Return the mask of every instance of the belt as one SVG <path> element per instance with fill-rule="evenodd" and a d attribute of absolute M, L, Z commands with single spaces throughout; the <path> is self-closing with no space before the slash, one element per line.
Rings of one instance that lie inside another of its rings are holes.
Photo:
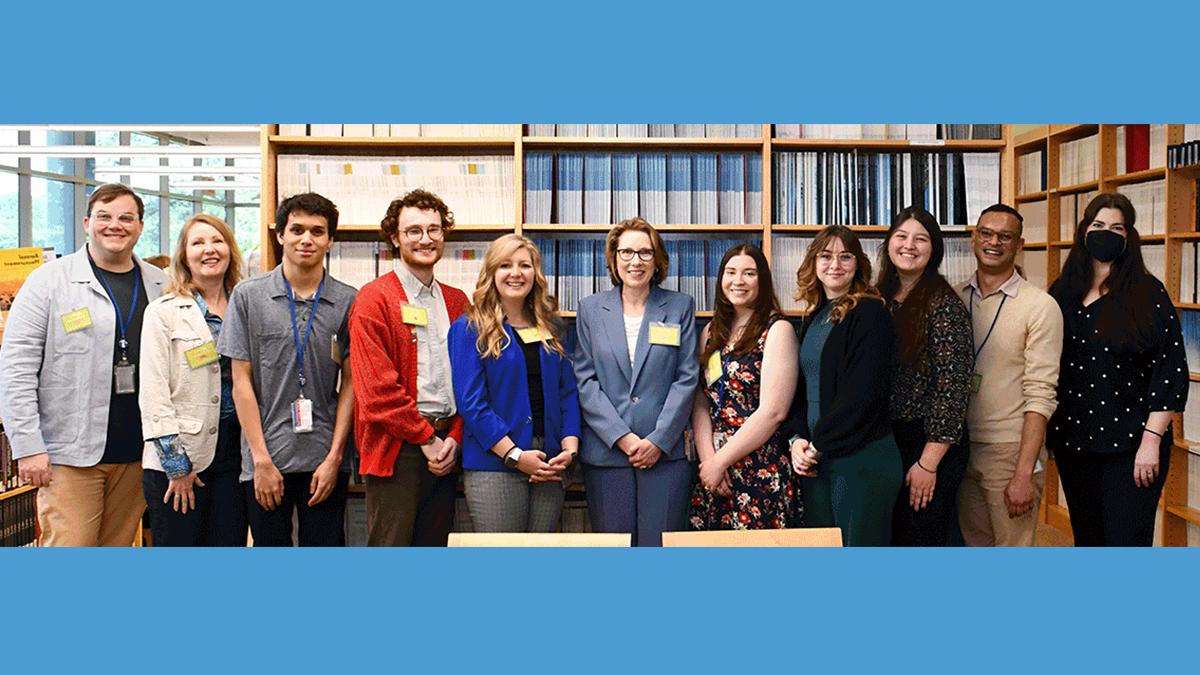
<path fill-rule="evenodd" d="M 435 432 L 445 432 L 449 430 L 451 426 L 451 417 L 438 418 L 422 415 L 423 419 L 432 426 Z"/>

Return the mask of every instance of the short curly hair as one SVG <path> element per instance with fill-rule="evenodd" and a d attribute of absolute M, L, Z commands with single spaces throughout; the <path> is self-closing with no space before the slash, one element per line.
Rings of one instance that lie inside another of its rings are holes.
<path fill-rule="evenodd" d="M 411 207 L 423 210 L 434 210 L 440 215 L 442 228 L 445 233 L 449 233 L 453 228 L 455 224 L 454 216 L 442 199 L 435 194 L 426 190 L 418 188 L 410 191 L 403 196 L 391 202 L 384 217 L 380 223 L 381 237 L 389 246 L 393 254 L 400 253 L 393 240 L 398 233 L 398 220 L 400 212 L 406 207 Z"/>

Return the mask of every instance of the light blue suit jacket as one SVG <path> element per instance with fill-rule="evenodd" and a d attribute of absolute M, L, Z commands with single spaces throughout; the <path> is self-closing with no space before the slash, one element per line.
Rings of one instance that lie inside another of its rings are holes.
<path fill-rule="evenodd" d="M 662 289 L 655 285 L 650 291 L 631 369 L 625 334 L 620 287 L 590 296 L 581 301 L 577 313 L 578 344 L 574 361 L 580 404 L 585 424 L 581 440 L 581 456 L 585 464 L 613 467 L 629 467 L 628 457 L 614 446 L 618 439 L 630 432 L 654 442 L 664 453 L 663 461 L 684 460 L 683 432 L 688 422 L 699 375 L 699 365 L 697 361 L 694 301 L 690 296 Z M 652 321 L 679 326 L 680 346 L 653 345 L 649 344 L 649 331 Z"/>

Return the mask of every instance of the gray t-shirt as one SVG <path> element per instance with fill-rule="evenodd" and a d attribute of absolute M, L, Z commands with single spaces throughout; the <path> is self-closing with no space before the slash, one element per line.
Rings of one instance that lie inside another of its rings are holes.
<path fill-rule="evenodd" d="M 232 293 L 218 345 L 219 354 L 235 359 L 250 361 L 266 446 L 274 463 L 282 474 L 314 471 L 327 455 L 331 444 L 335 418 L 340 366 L 333 356 L 349 354 L 348 314 L 357 290 L 327 275 L 304 355 L 305 397 L 312 400 L 314 430 L 310 433 L 294 433 L 290 408 L 301 392 L 298 380 L 297 356 L 288 297 L 280 265 L 270 273 L 244 281 Z M 313 309 L 313 300 L 296 298 L 296 330 L 302 342 L 306 323 Z M 248 443 L 243 435 L 241 481 L 253 480 L 253 462 Z"/>

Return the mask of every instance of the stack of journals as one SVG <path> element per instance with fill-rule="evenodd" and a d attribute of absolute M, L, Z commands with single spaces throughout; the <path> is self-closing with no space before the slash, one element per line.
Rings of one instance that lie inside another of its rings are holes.
<path fill-rule="evenodd" d="M 1060 195 L 1060 226 L 1058 240 L 1063 241 L 1073 241 L 1077 225 L 1083 218 L 1087 205 L 1100 193 L 1095 190 L 1085 192 Z M 1035 241 L 1026 236 L 1026 241 Z M 1139 213 L 1139 222 L 1141 217 Z"/>
<path fill-rule="evenodd" d="M 1047 215 L 1047 203 L 1044 199 L 1039 201 L 1025 202 L 1017 205 L 1017 209 L 1023 219 L 1022 236 L 1027 243 L 1042 243 L 1047 242 L 1048 232 Z"/>
<path fill-rule="evenodd" d="M 920 141 L 951 140 L 996 140 L 1001 138 L 1002 125 L 994 124 L 973 125 L 967 124 L 774 124 L 774 134 L 775 138 L 796 138 L 866 140 L 883 140 L 887 139 Z"/>
<path fill-rule="evenodd" d="M 1184 241 L 1180 244 L 1180 292 L 1177 300 L 1182 303 L 1193 304 L 1200 303 L 1200 295 L 1197 291 L 1199 286 L 1197 273 L 1200 268 L 1198 261 L 1200 257 L 1200 244 L 1192 241 Z M 1194 363 L 1196 371 L 1200 373 L 1200 361 Z"/>
<path fill-rule="evenodd" d="M 1048 287 L 1048 262 L 1047 251 L 1025 249 L 1020 256 L 1019 263 L 1022 274 L 1026 280 L 1044 290 Z M 1065 259 L 1065 251 L 1060 256 Z"/>
<path fill-rule="evenodd" d="M 708 138 L 756 138 L 762 136 L 762 125 L 758 124 L 528 124 L 527 135 L 533 137 L 606 137 L 629 138 L 664 138 L 679 137 Z"/>
<path fill-rule="evenodd" d="M 893 152 L 848 150 L 844 151 L 781 152 L 775 153 L 773 166 L 775 222 L 782 224 L 824 224 L 865 225 L 888 224 L 896 213 L 908 206 L 920 206 L 929 211 L 945 226 L 964 226 L 974 223 L 982 209 L 999 201 L 1000 185 L 1000 154 L 992 152 L 970 153 L 940 152 Z"/>
<path fill-rule="evenodd" d="M 1060 155 L 1059 168 L 1059 186 L 1071 186 L 1096 180 L 1098 175 L 1098 135 L 1090 136 L 1062 143 L 1059 148 Z"/>
<path fill-rule="evenodd" d="M 342 156 L 279 155 L 278 160 L 278 195 L 280 199 L 307 191 L 317 192 L 331 199 L 339 209 L 341 223 L 359 225 L 379 223 L 391 202 L 413 189 L 422 188 L 437 194 L 455 215 L 458 224 L 512 224 L 515 216 L 512 157 L 503 155 L 376 157 Z"/>
<path fill-rule="evenodd" d="M 1165 234 L 1167 217 L 1165 180 L 1160 179 L 1143 183 L 1129 184 L 1118 186 L 1117 191 L 1129 198 L 1136 211 L 1136 228 L 1142 235 Z"/>
<path fill-rule="evenodd" d="M 1143 259 L 1146 269 L 1160 281 L 1166 282 L 1166 245 L 1161 243 L 1153 244 L 1142 243 L 1142 253 Z"/>
<path fill-rule="evenodd" d="M 1023 195 L 1042 191 L 1046 189 L 1046 154 L 1044 150 L 1039 150 L 1020 155 L 1017 159 L 1018 165 L 1017 173 L 1018 183 L 1017 193 Z"/>
<path fill-rule="evenodd" d="M 760 155 L 751 153 L 568 153 L 530 152 L 525 155 L 525 223 L 612 224 L 639 215 L 652 224 L 745 224 L 762 222 L 762 164 Z"/>
<path fill-rule="evenodd" d="M 279 124 L 279 136 L 344 137 L 469 137 L 514 138 L 521 134 L 521 124 Z"/>
<path fill-rule="evenodd" d="M 1166 124 L 1117 125 L 1115 134 L 1116 170 L 1118 174 L 1131 173 L 1165 166 L 1167 158 L 1166 133 Z"/>

